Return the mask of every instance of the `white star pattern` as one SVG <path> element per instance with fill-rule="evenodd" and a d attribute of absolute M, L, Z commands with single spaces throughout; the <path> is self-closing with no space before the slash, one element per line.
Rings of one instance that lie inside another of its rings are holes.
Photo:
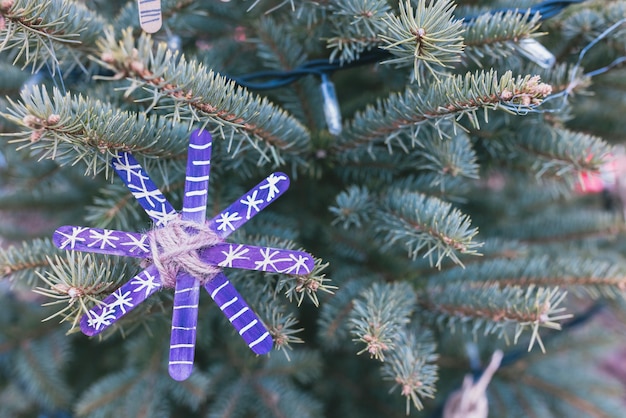
<path fill-rule="evenodd" d="M 177 218 L 178 214 L 175 210 L 167 211 L 166 205 L 162 202 L 160 210 L 147 210 L 146 208 L 146 213 L 154 220 L 156 220 L 156 226 L 163 226 L 172 219 Z"/>
<path fill-rule="evenodd" d="M 89 228 L 83 227 L 72 227 L 72 231 L 71 234 L 68 234 L 61 232 L 58 233 L 66 238 L 68 238 L 60 245 L 59 249 L 64 249 L 69 243 L 69 248 L 72 249 L 75 247 L 77 241 L 84 242 L 85 238 L 78 236 L 83 232 Z"/>
<path fill-rule="evenodd" d="M 120 288 L 111 294 L 116 300 L 108 305 L 108 306 L 113 309 L 118 306 L 124 315 L 127 313 L 126 306 L 130 308 L 134 306 L 132 302 L 132 298 L 130 296 L 131 291 L 128 291 L 123 294 L 121 293 L 122 289 Z"/>
<path fill-rule="evenodd" d="M 311 273 L 305 263 L 310 259 L 299 254 L 297 260 L 294 255 L 290 253 L 290 259 L 295 263 L 290 267 L 282 272 L 288 274 L 301 274 L 300 270 L 302 267 L 305 271 L 305 273 Z"/>
<path fill-rule="evenodd" d="M 104 328 L 109 326 L 116 317 L 114 314 L 114 309 L 112 309 L 107 305 L 102 308 L 101 314 L 98 314 L 95 310 L 87 311 L 88 319 L 88 325 L 96 330 L 100 330 L 100 328 Z"/>
<path fill-rule="evenodd" d="M 119 237 L 113 236 L 114 231 L 110 230 L 103 230 L 102 232 L 91 229 L 90 232 L 90 237 L 93 241 L 87 247 L 94 247 L 100 242 L 99 248 L 103 249 L 106 247 L 117 248 L 112 241 L 119 241 Z"/>
<path fill-rule="evenodd" d="M 156 280 L 156 277 L 152 276 L 146 271 L 145 271 L 140 274 L 136 276 L 130 283 L 138 286 L 132 292 L 139 292 L 145 289 L 145 299 L 149 296 L 153 289 L 157 289 L 161 287 L 161 283 Z M 146 276 L 142 278 L 142 274 Z"/>
<path fill-rule="evenodd" d="M 127 237 L 131 240 L 127 242 L 123 242 L 119 245 L 124 246 L 133 246 L 128 250 L 131 254 L 138 250 L 141 252 L 148 253 L 149 251 L 148 244 L 146 243 L 147 235 L 142 235 L 138 240 L 133 234 L 127 234 Z"/>
<path fill-rule="evenodd" d="M 287 180 L 287 177 L 282 175 L 277 176 L 273 172 L 267 179 L 267 184 L 258 189 L 268 189 L 268 193 L 266 201 L 268 202 L 272 200 L 280 191 L 275 185 L 281 181 Z"/>
<path fill-rule="evenodd" d="M 229 251 L 220 251 L 226 258 L 217 265 L 223 267 L 232 267 L 233 260 L 248 259 L 250 258 L 243 256 L 250 251 L 248 248 L 243 248 L 244 246 L 240 244 L 235 249 L 233 245 L 229 245 Z"/>
<path fill-rule="evenodd" d="M 121 171 L 126 173 L 126 182 L 129 183 L 131 182 L 132 174 L 141 178 L 141 171 L 142 167 L 138 164 L 130 164 L 128 154 L 124 154 L 124 160 L 119 159 L 115 160 L 113 165 L 116 170 Z"/>
<path fill-rule="evenodd" d="M 273 271 L 280 271 L 276 268 L 275 263 L 280 262 L 288 261 L 290 260 L 285 258 L 279 259 L 271 259 L 281 252 L 281 251 L 269 247 L 260 250 L 260 254 L 264 257 L 262 261 L 255 261 L 255 269 L 267 271 L 267 267 L 271 266 Z"/>
<path fill-rule="evenodd" d="M 165 204 L 166 200 L 160 190 L 155 188 L 151 190 L 147 188 L 143 180 L 141 186 L 130 184 L 128 186 L 134 196 L 138 199 L 143 199 L 152 207 L 156 207 L 158 203 Z"/>
<path fill-rule="evenodd" d="M 260 210 L 258 206 L 259 204 L 263 203 L 263 200 L 256 200 L 258 192 L 258 190 L 254 190 L 253 194 L 251 195 L 246 196 L 245 199 L 241 199 L 240 202 L 245 205 L 247 206 L 247 210 L 246 219 L 250 220 L 251 216 L 251 210 L 254 209 L 256 213 L 260 212 Z"/>
<path fill-rule="evenodd" d="M 236 228 L 231 224 L 242 219 L 237 212 L 229 213 L 231 212 L 220 213 L 220 218 L 215 221 L 220 224 L 217 229 L 225 232 L 227 227 L 233 232 Z"/>

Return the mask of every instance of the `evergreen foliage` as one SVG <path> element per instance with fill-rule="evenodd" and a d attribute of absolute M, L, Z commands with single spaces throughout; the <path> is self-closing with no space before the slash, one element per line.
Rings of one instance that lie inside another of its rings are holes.
<path fill-rule="evenodd" d="M 446 399 L 499 348 L 505 356 L 488 389 L 489 417 L 620 417 L 624 407 L 618 382 L 603 375 L 599 363 L 623 343 L 626 279 L 623 172 L 607 172 L 608 160 L 620 154 L 626 128 L 626 0 L 560 1 L 556 12 L 539 1 L 400 0 L 256 1 L 162 0 L 163 29 L 151 36 L 141 31 L 136 0 L 1 0 L 0 5 L 0 323 L 0 417 L 364 417 L 441 416 Z M 307 251 L 316 257 L 314 270 L 306 275 L 229 271 L 228 275 L 273 336 L 275 350 L 262 358 L 251 353 L 215 305 L 200 302 L 195 372 L 181 383 L 169 378 L 166 366 L 173 294 L 166 288 L 95 339 L 80 334 L 78 324 L 83 315 L 145 266 L 135 259 L 61 251 L 49 240 L 56 227 L 69 224 L 142 232 L 152 225 L 127 188 L 112 174 L 110 159 L 120 151 L 131 151 L 176 208 L 181 206 L 189 132 L 202 126 L 213 134 L 211 188 L 206 210 L 210 218 L 275 169 L 289 173 L 292 187 L 276 204 L 232 235 L 232 242 Z M 321 82 L 333 81 L 343 122 L 335 130 L 325 116 Z M 605 196 L 582 192 L 583 179 L 600 171 L 604 176 Z M 472 356 L 468 344 L 477 345 L 478 358 Z"/>

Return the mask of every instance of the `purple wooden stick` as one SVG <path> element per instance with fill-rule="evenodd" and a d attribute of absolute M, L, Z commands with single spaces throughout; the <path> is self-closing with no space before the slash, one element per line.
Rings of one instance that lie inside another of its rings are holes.
<path fill-rule="evenodd" d="M 218 273 L 213 279 L 207 282 L 204 286 L 220 309 L 253 352 L 260 355 L 268 353 L 273 347 L 273 341 L 268 331 L 256 315 L 249 307 L 242 297 L 224 274 Z"/>
<path fill-rule="evenodd" d="M 81 318 L 80 327 L 82 332 L 88 336 L 92 336 L 98 334 L 103 331 L 162 287 L 158 272 L 155 266 L 151 265 L 122 286 L 89 311 Z"/>
<path fill-rule="evenodd" d="M 131 154 L 126 152 L 119 152 L 117 156 L 111 161 L 114 169 L 127 186 L 139 203 L 157 226 L 163 226 L 171 219 L 177 215 L 177 213 L 167 200 L 160 190 L 154 184 L 145 171 Z"/>
<path fill-rule="evenodd" d="M 314 266 L 314 258 L 306 252 L 248 245 L 242 244 L 220 243 L 203 249 L 199 253 L 199 258 L 209 265 L 223 267 L 291 274 L 309 274 Z M 57 229 L 53 235 L 53 241 L 56 246 L 62 249 L 141 258 L 150 258 L 151 254 L 147 235 L 143 234 L 130 232 L 73 226 L 62 226 Z"/>
<path fill-rule="evenodd" d="M 221 238 L 225 238 L 261 211 L 288 189 L 290 182 L 288 176 L 283 173 L 277 172 L 272 174 L 245 194 L 238 200 L 222 211 L 208 222 L 209 227 Z"/>
<path fill-rule="evenodd" d="M 195 349 L 199 294 L 199 281 L 191 275 L 185 272 L 180 272 L 176 278 L 169 359 L 169 375 L 176 380 L 186 380 L 192 372 Z M 207 198 L 210 170 L 212 138 L 209 132 L 201 130 L 191 132 L 186 171 L 185 190 L 182 213 L 182 220 L 195 222 L 201 224 L 205 223 Z"/>
<path fill-rule="evenodd" d="M 91 228 L 75 226 L 62 226 L 57 228 L 53 235 L 53 243 L 61 249 L 99 253 L 103 254 L 134 257 L 139 258 L 149 258 L 151 255 L 148 237 L 146 234 L 96 228 Z"/>
<path fill-rule="evenodd" d="M 223 243 L 200 251 L 200 258 L 207 263 L 223 267 L 272 272 L 301 275 L 310 273 L 314 266 L 314 258 L 308 253 L 299 251 L 278 249 L 270 247 L 262 247 L 238 244 Z"/>

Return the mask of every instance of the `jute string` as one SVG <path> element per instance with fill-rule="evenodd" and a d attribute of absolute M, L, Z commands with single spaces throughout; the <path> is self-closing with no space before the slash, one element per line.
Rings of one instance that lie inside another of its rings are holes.
<path fill-rule="evenodd" d="M 199 258 L 199 250 L 223 242 L 219 237 L 204 224 L 174 219 L 161 228 L 151 230 L 148 235 L 153 262 L 159 272 L 164 287 L 175 287 L 177 273 L 181 271 L 188 272 L 203 284 L 210 280 L 222 270 L 218 266 L 207 264 Z"/>

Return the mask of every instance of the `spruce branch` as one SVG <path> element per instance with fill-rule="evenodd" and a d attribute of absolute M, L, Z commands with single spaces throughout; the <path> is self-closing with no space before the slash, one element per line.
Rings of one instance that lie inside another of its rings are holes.
<path fill-rule="evenodd" d="M 20 246 L 11 246 L 6 249 L 0 248 L 0 279 L 9 279 L 16 282 L 25 282 L 28 286 L 33 285 L 36 280 L 38 274 L 42 274 L 50 265 L 50 258 L 62 254 L 49 239 L 36 239 L 30 242 L 25 242 Z"/>
<path fill-rule="evenodd" d="M 104 41 L 98 43 L 100 51 L 100 61 L 103 65 L 116 73 L 113 78 L 128 78 L 132 83 L 127 89 L 127 95 L 142 85 L 152 91 L 154 104 L 166 98 L 164 106 L 170 109 L 172 117 L 176 120 L 182 118 L 219 128 L 223 133 L 223 138 L 230 138 L 230 148 L 236 150 L 234 154 L 241 150 L 254 149 L 259 155 L 259 163 L 271 162 L 278 166 L 284 162 L 281 152 L 296 158 L 308 150 L 310 138 L 308 130 L 300 123 L 284 111 L 277 108 L 266 99 L 256 96 L 200 63 L 193 61 L 187 61 L 184 57 L 170 51 L 165 43 L 159 43 L 156 48 L 150 36 L 142 34 L 136 41 L 129 30 L 125 30 L 120 41 L 109 31 Z"/>
<path fill-rule="evenodd" d="M 306 349 L 302 349 L 293 352 L 290 359 L 280 356 L 273 356 L 269 357 L 263 366 L 258 372 L 259 376 L 271 376 L 276 377 L 289 378 L 303 385 L 310 384 L 320 377 L 322 370 L 322 360 L 320 352 Z"/>
<path fill-rule="evenodd" d="M 439 186 L 444 190 L 446 181 L 451 178 L 462 177 L 470 179 L 479 179 L 477 159 L 476 153 L 473 148 L 468 135 L 464 132 L 454 132 L 450 133 L 450 138 L 443 138 L 439 135 L 448 131 L 442 129 L 437 132 L 425 132 L 417 137 L 413 138 L 415 150 L 411 153 L 411 157 L 415 158 L 415 164 L 421 170 L 433 172 L 435 175 L 430 186 Z"/>
<path fill-rule="evenodd" d="M 386 0 L 336 0 L 329 3 L 328 9 L 331 13 L 328 17 L 332 34 L 326 41 L 327 48 L 331 49 L 329 60 L 333 61 L 337 60 L 341 63 L 353 61 L 359 58 L 362 52 L 379 47 L 383 42 L 379 35 L 387 30 L 385 19 L 391 8 Z"/>
<path fill-rule="evenodd" d="M 35 402 L 45 408 L 53 409 L 67 406 L 71 399 L 71 390 L 63 376 L 64 369 L 70 359 L 69 340 L 60 332 L 56 332 L 43 338 L 21 340 L 20 348 L 11 355 L 11 367 L 14 371 L 15 377 L 25 389 L 30 396 L 31 402 Z"/>
<path fill-rule="evenodd" d="M 387 194 L 381 202 L 382 206 L 376 216 L 377 222 L 376 231 L 380 234 L 384 249 L 388 249 L 398 241 L 407 247 L 409 256 L 414 259 L 419 255 L 429 259 L 436 267 L 440 267 L 443 260 L 446 256 L 458 264 L 462 264 L 457 254 L 477 254 L 477 250 L 482 244 L 474 241 L 474 237 L 478 234 L 478 228 L 472 228 L 470 218 L 457 209 L 453 208 L 451 204 L 434 197 L 429 197 L 422 194 L 396 189 Z"/>
<path fill-rule="evenodd" d="M 405 283 L 381 284 L 375 283 L 362 292 L 358 298 L 354 300 L 354 305 L 348 320 L 352 328 L 352 335 L 357 338 L 353 341 L 358 341 L 367 345 L 357 354 L 361 354 L 367 351 L 371 357 L 385 362 L 385 353 L 396 348 L 396 338 L 401 328 L 409 322 L 409 318 L 416 306 L 416 295 L 411 286 Z"/>
<path fill-rule="evenodd" d="M 360 228 L 369 222 L 373 214 L 374 206 L 368 189 L 364 187 L 355 186 L 351 186 L 336 196 L 336 206 L 329 207 L 329 211 L 336 216 L 331 225 L 341 224 L 345 230 L 353 227 Z"/>
<path fill-rule="evenodd" d="M 167 417 L 172 416 L 174 408 L 182 406 L 196 412 L 208 395 L 210 379 L 203 371 L 195 371 L 185 383 L 181 384 L 169 378 L 163 366 L 163 359 L 167 354 L 162 345 L 153 342 L 165 339 L 170 335 L 170 327 L 159 324 L 153 327 L 154 336 L 144 333 L 134 335 L 126 340 L 126 349 L 120 359 L 115 363 L 120 365 L 117 370 L 98 379 L 92 379 L 89 386 L 84 390 L 75 402 L 74 410 L 78 417 L 107 416 L 123 416 L 127 414 L 138 417 Z"/>
<path fill-rule="evenodd" d="M 482 67 L 483 61 L 487 57 L 489 62 L 508 57 L 520 49 L 519 41 L 537 36 L 536 32 L 540 26 L 540 14 L 530 15 L 530 11 L 522 14 L 517 11 L 503 11 L 505 12 L 488 13 L 482 14 L 472 21 L 472 25 L 468 25 L 464 34 L 465 51 L 465 57 Z"/>
<path fill-rule="evenodd" d="M 292 344 L 300 344 L 305 342 L 297 335 L 305 329 L 301 328 L 295 328 L 299 325 L 299 321 L 296 317 L 293 312 L 288 312 L 286 307 L 272 298 L 271 294 L 264 293 L 261 295 L 257 295 L 257 299 L 254 304 L 255 310 L 261 318 L 265 319 L 267 327 L 274 341 L 274 348 L 278 350 L 282 350 L 286 358 L 290 359 L 290 351 L 293 350 Z"/>
<path fill-rule="evenodd" d="M 430 124 L 435 128 L 444 121 L 455 123 L 463 116 L 467 117 L 472 125 L 477 129 L 479 124 L 476 112 L 481 109 L 502 109 L 515 113 L 523 113 L 531 107 L 539 104 L 550 92 L 549 86 L 539 82 L 538 77 L 527 76 L 514 79 L 511 72 L 507 72 L 498 79 L 496 71 L 491 70 L 447 77 L 440 82 L 428 86 L 423 90 L 410 85 L 402 94 L 395 93 L 358 113 L 354 117 L 344 128 L 342 137 L 333 148 L 335 152 L 345 153 L 358 147 L 369 146 L 378 142 L 388 141 L 403 132 L 412 136 L 416 135 L 421 124 Z"/>
<path fill-rule="evenodd" d="M 396 347 L 387 357 L 382 367 L 381 371 L 384 379 L 395 383 L 391 390 L 393 391 L 400 386 L 400 394 L 406 398 L 406 415 L 410 413 L 411 402 L 417 410 L 423 410 L 422 398 L 434 398 L 436 390 L 435 385 L 438 379 L 438 367 L 435 363 L 439 356 L 436 353 L 436 346 L 431 332 L 426 330 L 420 332 L 412 330 L 402 329 L 397 336 Z"/>
<path fill-rule="evenodd" d="M 323 342 L 326 348 L 335 349 L 348 341 L 350 330 L 347 319 L 354 307 L 354 300 L 363 289 L 365 285 L 360 280 L 351 280 L 346 283 L 343 283 L 340 290 L 325 302 L 321 308 L 318 323 L 318 335 Z"/>
<path fill-rule="evenodd" d="M 437 75 L 443 75 L 442 68 L 450 67 L 450 63 L 459 62 L 464 46 L 462 20 L 453 18 L 453 13 L 456 7 L 451 0 L 432 1 L 418 0 L 415 12 L 410 0 L 401 0 L 399 4 L 399 16 L 387 14 L 386 22 L 389 29 L 379 37 L 387 44 L 383 47 L 396 57 L 382 63 L 405 65 L 413 64 L 413 76 L 419 85 L 423 81 L 426 71 L 440 81 Z"/>
<path fill-rule="evenodd" d="M 585 257 L 573 255 L 562 258 L 555 258 L 543 254 L 512 259 L 498 258 L 468 265 L 465 269 L 452 269 L 445 272 L 429 276 L 429 291 L 438 292 L 446 292 L 445 288 L 452 284 L 470 289 L 496 285 L 502 288 L 517 286 L 524 287 L 536 286 L 549 288 L 558 287 L 580 296 L 586 295 L 595 299 L 604 297 L 611 298 L 618 298 L 622 296 L 626 286 L 626 273 L 623 266 L 615 263 L 599 259 L 590 259 Z"/>
<path fill-rule="evenodd" d="M 517 130 L 514 139 L 514 146 L 529 162 L 533 160 L 532 167 L 537 177 L 548 176 L 561 177 L 569 173 L 577 173 L 583 171 L 598 171 L 605 158 L 609 155 L 611 148 L 602 138 L 579 132 L 556 128 L 552 129 L 543 125 L 533 126 L 527 125 Z"/>
<path fill-rule="evenodd" d="M 623 228 L 623 219 L 611 212 L 587 209 L 582 209 L 575 211 L 570 210 L 552 211 L 545 213 L 532 215 L 506 225 L 498 226 L 498 233 L 517 239 L 530 244 L 539 244 L 562 243 L 602 238 L 615 237 Z"/>
<path fill-rule="evenodd" d="M 42 159 L 52 159 L 61 165 L 83 163 L 86 167 L 86 175 L 94 175 L 102 171 L 109 173 L 109 160 L 120 151 L 131 151 L 152 159 L 177 157 L 185 153 L 188 134 L 187 126 L 171 122 L 155 116 L 119 110 L 107 103 L 69 94 L 63 94 L 55 87 L 50 95 L 45 87 L 39 88 L 23 90 L 20 101 L 10 100 L 10 108 L 0 114 L 22 128 L 20 132 L 5 134 L 16 138 L 11 142 L 26 143 L 20 147 L 30 147 Z"/>
<path fill-rule="evenodd" d="M 0 3 L 0 15 L 4 24 L 0 26 L 0 51 L 10 51 L 16 64 L 18 62 L 24 67 L 32 66 L 34 72 L 38 71 L 44 65 L 49 64 L 53 74 L 62 62 L 64 66 L 82 65 L 87 55 L 96 52 L 95 43 L 103 31 L 106 25 L 100 17 L 80 3 L 66 0 L 6 0 Z"/>
<path fill-rule="evenodd" d="M 469 329 L 474 333 L 482 331 L 485 335 L 494 334 L 508 342 L 517 343 L 523 333 L 530 330 L 531 336 L 528 349 L 531 350 L 536 341 L 544 352 L 545 350 L 539 332 L 540 328 L 560 329 L 559 321 L 572 316 L 563 312 L 565 308 L 560 306 L 566 296 L 566 292 L 556 287 L 550 288 L 531 285 L 527 287 L 515 286 L 501 287 L 493 283 L 469 289 L 464 285 L 456 282 L 448 286 L 428 288 L 425 294 L 420 298 L 421 312 L 434 323 L 452 330 L 459 326 L 463 329 Z"/>
<path fill-rule="evenodd" d="M 296 276 L 290 275 L 283 275 L 276 288 L 276 292 L 284 291 L 285 295 L 289 301 L 296 300 L 299 307 L 303 301 L 305 296 L 318 308 L 319 304 L 318 292 L 322 291 L 331 295 L 337 287 L 326 283 L 331 280 L 326 278 L 326 274 L 322 273 L 329 265 L 329 263 L 324 263 L 322 259 L 316 258 L 314 268 L 309 274 Z"/>
<path fill-rule="evenodd" d="M 46 321 L 56 317 L 61 317 L 60 322 L 71 321 L 71 326 L 67 333 L 78 332 L 77 326 L 80 320 L 91 308 L 99 303 L 102 297 L 107 295 L 120 284 L 125 276 L 125 265 L 121 263 L 112 264 L 109 258 L 100 257 L 96 255 L 84 253 L 66 252 L 64 259 L 57 255 L 52 259 L 48 258 L 49 269 L 44 273 L 36 272 L 37 276 L 48 287 L 37 287 L 34 291 L 49 298 L 57 300 L 45 303 L 44 306 L 61 305 L 61 309 L 43 320 Z"/>

